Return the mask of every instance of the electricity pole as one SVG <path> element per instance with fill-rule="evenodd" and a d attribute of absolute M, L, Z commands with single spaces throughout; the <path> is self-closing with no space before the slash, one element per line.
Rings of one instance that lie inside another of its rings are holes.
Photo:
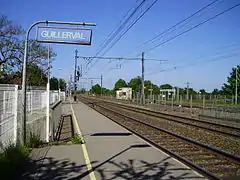
<path fill-rule="evenodd" d="M 185 83 L 187 84 L 187 100 L 189 100 L 189 87 L 190 83 L 189 82 Z"/>
<path fill-rule="evenodd" d="M 235 104 L 239 103 L 238 102 L 238 66 L 236 66 L 236 80 L 235 93 Z"/>
<path fill-rule="evenodd" d="M 142 64 L 142 77 L 141 81 L 142 79 L 142 83 L 141 94 L 142 104 L 144 104 L 144 97 L 145 99 L 144 94 L 144 52 L 142 52 L 142 59 L 141 57 Z"/>
<path fill-rule="evenodd" d="M 103 77 L 101 73 L 101 97 L 102 95 L 102 89 Z"/>
<path fill-rule="evenodd" d="M 74 101 L 76 101 L 77 97 L 76 97 L 77 83 L 77 60 L 79 57 L 78 56 L 78 52 L 76 48 L 75 53 L 75 63 L 74 78 Z"/>
<path fill-rule="evenodd" d="M 100 59 L 115 60 L 119 61 L 120 60 L 141 60 L 142 64 L 142 65 L 141 72 L 142 70 L 141 84 L 142 88 L 141 89 L 141 98 L 142 104 L 145 104 L 144 89 L 144 61 L 148 60 L 149 61 L 160 61 L 158 62 L 164 61 L 168 61 L 166 60 L 149 59 L 145 59 L 144 56 L 144 52 L 142 52 L 142 57 L 129 58 L 121 57 L 96 57 L 98 56 L 91 57 L 79 56 L 80 58 L 87 59 L 93 59 L 95 58 Z"/>
<path fill-rule="evenodd" d="M 78 51 L 76 48 L 75 53 L 75 64 L 74 77 L 74 89 L 76 92 L 77 88 L 77 59 L 79 58 L 78 55 Z M 76 93 L 75 92 L 75 94 L 76 94 Z"/>
<path fill-rule="evenodd" d="M 93 81 L 92 79 L 91 82 L 91 93 L 92 93 Z"/>

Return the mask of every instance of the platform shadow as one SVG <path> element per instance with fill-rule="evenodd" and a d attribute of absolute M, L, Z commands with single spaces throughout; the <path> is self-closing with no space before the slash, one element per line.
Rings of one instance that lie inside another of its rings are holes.
<path fill-rule="evenodd" d="M 127 180 L 136 180 L 134 179 L 143 180 L 157 180 L 161 179 L 168 180 L 193 179 L 203 179 L 202 177 L 192 176 L 188 173 L 192 170 L 188 168 L 177 168 L 172 163 L 168 162 L 171 158 L 170 156 L 166 157 L 159 161 L 155 163 L 150 162 L 142 160 L 128 159 L 127 163 L 122 161 L 119 162 L 115 159 L 122 154 L 134 148 L 146 148 L 151 146 L 147 144 L 136 144 L 129 147 L 112 156 L 103 162 L 102 163 L 93 165 L 91 171 L 87 171 L 76 177 L 69 179 L 71 180 L 75 180 L 84 178 L 94 171 L 99 176 L 101 180 L 116 180 L 120 179 Z M 117 169 L 115 170 L 110 170 L 102 165 L 107 165 L 113 167 L 110 169 Z M 177 176 L 173 174 L 178 174 Z"/>
<path fill-rule="evenodd" d="M 26 163 L 26 167 L 25 170 L 20 173 L 18 172 L 19 173 L 11 172 L 14 174 L 11 178 L 10 176 L 6 177 L 0 177 L 4 179 L 15 180 L 34 180 L 32 179 L 39 180 L 62 180 L 69 179 L 73 178 L 86 171 L 87 171 L 87 166 L 86 164 L 82 164 L 80 165 L 67 159 L 55 159 L 50 157 L 46 157 L 35 161 L 30 160 Z M 92 161 L 91 164 L 93 164 L 97 163 L 96 161 Z"/>
<path fill-rule="evenodd" d="M 89 135 L 92 136 L 128 136 L 132 135 L 132 133 L 126 132 L 110 132 L 106 133 L 96 133 Z"/>
<path fill-rule="evenodd" d="M 167 156 L 157 162 L 153 162 L 144 160 L 129 159 L 124 161 L 117 157 L 135 148 L 146 148 L 151 147 L 147 144 L 135 144 L 111 156 L 103 162 L 95 161 L 91 161 L 92 169 L 90 170 L 87 169 L 86 163 L 78 164 L 67 159 L 56 159 L 49 157 L 44 157 L 37 160 L 29 160 L 27 167 L 27 169 L 16 177 L 16 175 L 14 179 L 23 180 L 38 179 L 45 180 L 76 180 L 83 179 L 87 178 L 90 173 L 94 172 L 97 178 L 103 180 L 116 180 L 120 179 L 127 180 L 157 180 L 161 179 L 168 180 L 180 180 L 184 179 L 188 180 L 201 179 L 205 179 L 196 175 L 196 176 L 190 174 L 191 169 L 183 167 L 178 167 L 170 161 L 171 157 Z M 8 177 L 4 179 L 12 179 Z"/>

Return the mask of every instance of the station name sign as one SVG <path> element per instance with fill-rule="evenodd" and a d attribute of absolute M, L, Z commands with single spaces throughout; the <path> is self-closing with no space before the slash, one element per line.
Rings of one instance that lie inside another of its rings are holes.
<path fill-rule="evenodd" d="M 59 43 L 72 44 L 91 45 L 92 34 L 92 30 L 91 29 L 81 28 L 73 28 L 55 27 L 45 26 L 43 27 L 38 27 L 36 37 L 37 41 L 41 42 L 52 43 Z"/>

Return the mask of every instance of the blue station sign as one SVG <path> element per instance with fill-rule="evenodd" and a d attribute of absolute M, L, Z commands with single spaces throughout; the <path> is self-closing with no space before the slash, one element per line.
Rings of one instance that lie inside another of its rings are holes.
<path fill-rule="evenodd" d="M 41 42 L 52 43 L 59 43 L 76 44 L 87 45 L 91 45 L 92 34 L 92 30 L 91 29 L 81 28 L 74 28 L 56 27 L 45 26 L 43 27 L 38 27 L 36 37 L 37 41 Z"/>

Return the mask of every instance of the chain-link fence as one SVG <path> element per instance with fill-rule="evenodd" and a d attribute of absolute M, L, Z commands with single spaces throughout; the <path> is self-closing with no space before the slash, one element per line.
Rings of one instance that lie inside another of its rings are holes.
<path fill-rule="evenodd" d="M 20 90 L 18 85 L 10 85 L 0 84 L 0 141 L 3 147 L 4 147 L 11 143 L 16 143 L 18 138 L 20 140 L 23 135 L 23 105 L 22 90 Z M 45 87 L 28 87 L 26 97 L 27 102 L 26 105 L 27 111 L 26 120 L 26 124 L 27 136 L 30 132 L 40 136 L 41 140 L 46 140 L 47 132 L 46 130 L 47 126 L 46 121 L 47 115 L 47 92 Z M 52 105 L 61 100 L 65 100 L 65 92 L 51 91 L 50 92 L 49 104 Z M 57 107 L 55 110 L 50 110 L 50 115 L 51 117 L 51 113 L 54 113 L 56 118 L 56 113 L 61 113 Z M 54 120 L 50 117 L 50 120 Z M 53 122 L 49 122 L 50 125 Z M 52 133 L 51 129 L 49 133 Z M 56 121 L 57 118 L 53 119 Z M 57 110 L 57 112 L 54 111 Z"/>

